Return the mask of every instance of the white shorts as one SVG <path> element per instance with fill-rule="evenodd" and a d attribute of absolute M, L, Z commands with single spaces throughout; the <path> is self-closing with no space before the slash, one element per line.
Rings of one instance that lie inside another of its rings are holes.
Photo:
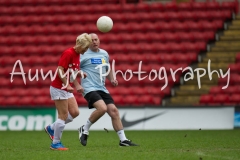
<path fill-rule="evenodd" d="M 51 100 L 61 100 L 68 99 L 74 97 L 73 93 L 68 92 L 64 90 L 63 90 L 50 86 L 50 92 Z"/>

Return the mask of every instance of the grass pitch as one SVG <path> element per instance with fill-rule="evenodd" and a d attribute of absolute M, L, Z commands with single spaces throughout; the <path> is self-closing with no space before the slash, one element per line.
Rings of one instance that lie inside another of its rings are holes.
<path fill-rule="evenodd" d="M 65 146 L 70 149 L 67 151 L 53 151 L 49 149 L 51 142 L 45 131 L 36 131 L 32 132 L 28 131 L 0 131 L 0 160 L 78 160 L 76 159 L 84 160 L 156 160 L 233 160 L 240 160 L 240 130 L 219 130 L 221 131 L 214 130 L 210 131 L 208 130 L 186 131 L 125 131 L 128 138 L 134 140 L 132 141 L 141 145 L 137 147 L 118 147 L 119 142 L 117 134 L 113 131 L 108 132 L 104 131 L 91 131 L 87 146 L 85 147 L 80 144 L 78 140 L 78 131 L 64 131 L 62 141 Z"/>

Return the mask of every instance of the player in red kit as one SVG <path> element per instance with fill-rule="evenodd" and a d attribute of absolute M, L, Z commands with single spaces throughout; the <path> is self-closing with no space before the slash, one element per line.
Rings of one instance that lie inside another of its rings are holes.
<path fill-rule="evenodd" d="M 46 132 L 52 140 L 50 148 L 54 150 L 69 150 L 62 145 L 61 140 L 62 133 L 66 124 L 70 122 L 79 115 L 78 105 L 74 96 L 72 92 L 74 91 L 73 86 L 76 88 L 77 92 L 82 93 L 83 89 L 77 80 L 75 75 L 80 75 L 79 69 L 80 63 L 80 54 L 84 54 L 84 53 L 92 42 L 91 37 L 87 33 L 83 33 L 77 37 L 75 46 L 64 51 L 61 56 L 58 64 L 57 73 L 58 73 L 56 77 L 52 82 L 50 87 L 50 91 L 51 99 L 54 100 L 56 108 L 58 112 L 58 119 L 52 124 L 44 128 Z"/>

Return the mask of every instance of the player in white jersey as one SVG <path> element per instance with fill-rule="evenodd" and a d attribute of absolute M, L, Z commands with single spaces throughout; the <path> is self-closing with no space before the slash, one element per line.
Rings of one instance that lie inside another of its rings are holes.
<path fill-rule="evenodd" d="M 83 72 L 87 73 L 88 77 L 81 81 L 81 84 L 84 89 L 83 96 L 87 100 L 89 109 L 96 108 L 92 113 L 87 121 L 85 125 L 81 126 L 79 129 L 79 138 L 80 142 L 83 146 L 87 146 L 87 139 L 89 134 L 89 130 L 92 124 L 96 122 L 100 118 L 107 112 L 111 118 L 113 127 L 115 131 L 116 131 L 118 135 L 120 140 L 119 145 L 122 146 L 138 146 L 130 140 L 126 138 L 125 134 L 118 110 L 114 103 L 114 101 L 105 86 L 105 77 L 100 78 L 100 72 L 99 65 L 104 65 L 106 66 L 102 66 L 102 75 L 106 73 L 111 68 L 104 64 L 109 64 L 109 57 L 108 52 L 104 50 L 99 48 L 100 41 L 97 35 L 92 33 L 90 34 L 92 39 L 92 43 L 87 51 L 80 58 L 80 67 Z M 108 80 L 110 80 L 113 86 L 118 86 L 118 81 L 114 79 L 112 72 L 111 70 L 110 73 L 106 76 Z"/>

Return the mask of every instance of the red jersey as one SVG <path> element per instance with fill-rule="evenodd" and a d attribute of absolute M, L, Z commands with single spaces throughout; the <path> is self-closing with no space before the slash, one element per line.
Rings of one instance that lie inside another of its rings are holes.
<path fill-rule="evenodd" d="M 64 70 L 65 74 L 68 70 L 69 74 L 69 77 L 71 74 L 70 68 L 71 69 L 73 69 L 73 71 L 79 70 L 80 64 L 80 54 L 76 53 L 76 51 L 72 48 L 68 48 L 70 49 L 65 50 L 62 54 L 59 61 L 58 66 L 60 66 L 64 68 Z M 59 77 L 59 75 L 57 74 L 55 79 L 52 81 L 51 86 L 52 86 L 56 88 L 61 89 L 63 86 L 64 85 Z M 72 83 L 70 83 L 70 76 L 69 78 L 68 76 L 68 81 L 71 86 L 72 86 Z M 66 90 L 65 88 L 64 90 Z"/>

